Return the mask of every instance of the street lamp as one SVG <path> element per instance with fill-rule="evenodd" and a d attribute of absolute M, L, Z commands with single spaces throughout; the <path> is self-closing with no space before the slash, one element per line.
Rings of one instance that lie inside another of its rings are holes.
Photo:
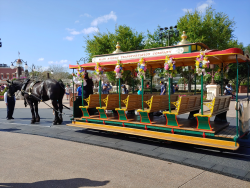
<path fill-rule="evenodd" d="M 75 62 L 77 62 L 77 64 L 81 61 L 83 61 L 85 65 L 85 61 L 88 61 L 90 59 L 88 58 L 82 58 L 84 57 L 80 58 L 80 60 Z"/>
<path fill-rule="evenodd" d="M 22 63 L 26 63 L 25 64 L 25 68 L 27 64 L 27 61 L 25 62 L 21 59 L 16 59 L 15 61 L 11 62 L 11 64 L 10 68 L 12 69 L 17 68 L 17 77 L 19 78 L 21 74 L 22 70 Z M 13 65 L 16 64 L 16 66 Z"/>
<path fill-rule="evenodd" d="M 171 26 L 170 26 L 168 30 L 168 27 L 162 28 L 160 28 L 159 38 L 161 39 L 166 38 L 168 38 L 168 45 L 169 47 L 169 43 L 171 36 L 172 38 L 174 33 L 178 38 L 179 34 L 179 31 L 177 29 L 177 25 L 173 26 L 175 27 Z"/>

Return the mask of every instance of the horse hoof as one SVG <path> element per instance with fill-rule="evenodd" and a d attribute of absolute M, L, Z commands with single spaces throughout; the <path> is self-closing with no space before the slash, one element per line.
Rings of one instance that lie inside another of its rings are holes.
<path fill-rule="evenodd" d="M 36 119 L 36 122 L 40 122 L 40 119 Z"/>
<path fill-rule="evenodd" d="M 32 119 L 31 124 L 35 124 L 35 121 L 33 120 Z"/>

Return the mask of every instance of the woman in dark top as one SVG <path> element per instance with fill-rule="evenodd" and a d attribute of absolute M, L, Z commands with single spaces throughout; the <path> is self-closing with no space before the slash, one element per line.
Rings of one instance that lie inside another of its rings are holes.
<path fill-rule="evenodd" d="M 84 99 L 85 99 L 89 97 L 90 94 L 93 94 L 93 83 L 92 78 L 91 80 L 88 76 L 88 74 L 89 73 L 85 72 L 85 78 L 84 78 L 86 82 L 86 84 L 87 85 L 83 86 L 83 93 Z M 87 105 L 86 101 L 84 100 L 84 104 Z"/>

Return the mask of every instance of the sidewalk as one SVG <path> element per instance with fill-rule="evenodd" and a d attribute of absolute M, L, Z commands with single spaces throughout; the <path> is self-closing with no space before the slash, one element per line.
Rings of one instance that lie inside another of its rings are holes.
<path fill-rule="evenodd" d="M 204 188 L 213 187 L 240 187 L 245 188 L 250 187 L 250 182 L 244 181 L 194 168 L 178 164 L 129 153 L 101 147 L 57 139 L 32 135 L 28 135 L 16 133 L 0 132 L 0 147 L 1 153 L 0 168 L 0 186 L 21 187 L 29 188 L 34 187 L 38 188 L 51 187 L 69 187 L 73 188 L 80 187 L 92 187 L 96 186 L 109 187 L 147 187 L 152 188 L 165 187 L 183 187 L 181 188 L 196 187 Z"/>

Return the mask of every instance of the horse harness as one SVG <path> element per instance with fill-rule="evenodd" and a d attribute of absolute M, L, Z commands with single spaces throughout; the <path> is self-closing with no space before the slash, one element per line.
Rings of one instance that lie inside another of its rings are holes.
<path fill-rule="evenodd" d="M 37 99 L 39 99 L 39 101 L 42 101 L 43 94 L 44 80 L 41 84 L 41 90 L 40 94 L 41 92 L 41 97 L 40 99 L 32 94 L 32 90 L 35 84 L 40 82 L 38 81 L 33 81 L 30 85 L 28 89 L 28 92 L 25 91 L 29 81 L 31 80 L 29 79 L 27 79 L 22 86 L 21 91 L 23 97 L 25 93 L 26 94 L 29 94 L 27 95 L 32 96 L 36 98 Z"/>

